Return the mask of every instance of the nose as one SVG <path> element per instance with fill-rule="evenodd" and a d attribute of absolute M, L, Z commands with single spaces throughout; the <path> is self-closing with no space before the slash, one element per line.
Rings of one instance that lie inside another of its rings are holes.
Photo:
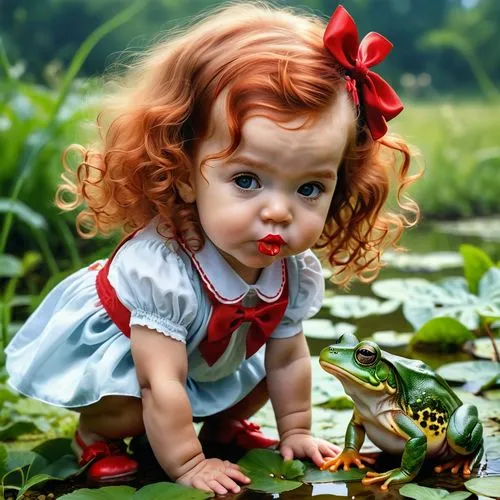
<path fill-rule="evenodd" d="M 288 224 L 292 222 L 292 212 L 286 196 L 277 194 L 273 194 L 267 201 L 261 210 L 261 217 L 264 222 L 280 224 Z"/>

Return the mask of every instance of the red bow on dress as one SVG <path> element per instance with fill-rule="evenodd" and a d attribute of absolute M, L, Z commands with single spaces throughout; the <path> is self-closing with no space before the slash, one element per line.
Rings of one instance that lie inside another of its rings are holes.
<path fill-rule="evenodd" d="M 217 361 L 227 348 L 232 334 L 244 322 L 252 322 L 246 337 L 246 358 L 256 353 L 266 342 L 280 322 L 282 318 L 288 303 L 288 293 L 286 285 L 280 298 L 272 303 L 263 303 L 256 307 L 243 307 L 241 303 L 227 304 L 212 300 L 213 310 L 207 330 L 207 337 L 199 344 L 199 349 L 206 362 L 211 366 Z"/>
<path fill-rule="evenodd" d="M 402 111 L 403 105 L 393 88 L 381 77 L 369 68 L 383 61 L 393 47 L 392 43 L 378 33 L 372 32 L 366 35 L 360 44 L 356 24 L 345 8 L 339 5 L 333 14 L 327 26 L 324 36 L 324 45 L 343 68 L 347 71 L 347 90 L 352 94 L 355 104 L 359 105 L 358 87 L 360 92 L 367 124 L 369 128 L 373 139 L 377 140 L 387 132 L 386 122 L 392 119 Z"/>

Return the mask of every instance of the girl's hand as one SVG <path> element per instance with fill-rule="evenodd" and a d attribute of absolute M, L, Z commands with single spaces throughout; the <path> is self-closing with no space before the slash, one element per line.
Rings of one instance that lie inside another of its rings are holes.
<path fill-rule="evenodd" d="M 334 457 L 340 453 L 341 449 L 337 446 L 322 439 L 316 438 L 308 434 L 293 434 L 284 438 L 280 444 L 280 452 L 285 460 L 290 460 L 296 457 L 299 458 L 310 458 L 319 468 L 327 457 Z"/>
<path fill-rule="evenodd" d="M 211 459 L 205 459 L 188 472 L 177 478 L 176 482 L 188 486 L 220 495 L 224 495 L 230 491 L 234 493 L 240 492 L 241 488 L 235 481 L 245 484 L 250 483 L 250 479 L 242 473 L 239 466 L 228 461 L 213 458 Z"/>

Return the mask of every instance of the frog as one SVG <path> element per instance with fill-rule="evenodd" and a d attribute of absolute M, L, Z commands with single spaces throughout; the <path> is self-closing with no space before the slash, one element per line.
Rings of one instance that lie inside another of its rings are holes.
<path fill-rule="evenodd" d="M 375 458 L 360 454 L 360 449 L 366 436 L 383 451 L 392 454 L 402 454 L 400 467 L 383 472 L 368 471 L 361 482 L 366 485 L 381 483 L 381 490 L 387 490 L 390 484 L 407 483 L 416 477 L 426 459 L 436 460 L 434 471 L 438 473 L 448 470 L 455 474 L 461 473 L 466 479 L 483 455 L 483 431 L 476 406 L 462 403 L 445 380 L 422 361 L 398 356 L 384 351 L 374 342 L 367 340 L 358 341 L 354 334 L 345 334 L 320 352 L 319 361 L 322 369 L 338 378 L 354 405 L 353 414 L 346 431 L 344 449 L 338 456 L 326 459 L 320 469 L 335 472 L 343 465 L 343 470 L 349 470 L 351 465 L 362 469 L 375 463 Z"/>

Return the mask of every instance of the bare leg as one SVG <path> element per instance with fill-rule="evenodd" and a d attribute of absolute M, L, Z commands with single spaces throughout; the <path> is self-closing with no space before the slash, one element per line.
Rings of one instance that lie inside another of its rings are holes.
<path fill-rule="evenodd" d="M 244 420 L 252 416 L 261 408 L 265 405 L 269 398 L 266 379 L 263 379 L 246 397 L 231 407 L 219 413 L 215 414 L 203 419 L 204 424 L 199 434 L 199 439 L 208 441 L 213 440 L 216 435 L 220 432 L 224 432 L 229 422 Z"/>
<path fill-rule="evenodd" d="M 80 414 L 80 418 L 79 427 L 83 433 L 93 433 L 108 439 L 119 439 L 145 433 L 142 412 L 142 401 L 138 398 L 122 396 L 106 396 L 96 403 L 89 406 L 76 409 Z"/>

